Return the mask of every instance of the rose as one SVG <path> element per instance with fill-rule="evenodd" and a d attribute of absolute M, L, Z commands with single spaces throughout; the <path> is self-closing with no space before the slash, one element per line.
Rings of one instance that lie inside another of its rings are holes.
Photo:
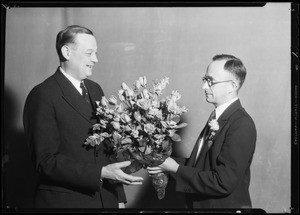
<path fill-rule="evenodd" d="M 171 100 L 167 102 L 167 107 L 168 111 L 174 113 L 175 114 L 179 112 L 178 109 L 178 107 L 175 101 Z"/>
<path fill-rule="evenodd" d="M 149 100 L 145 99 L 140 99 L 137 101 L 137 105 L 143 109 L 146 110 L 148 110 L 150 106 Z"/>
<path fill-rule="evenodd" d="M 100 145 L 100 144 L 104 139 L 104 137 L 96 133 L 95 133 L 91 136 L 90 136 L 87 138 L 85 143 L 83 144 L 88 145 L 90 145 L 94 147 L 96 145 Z"/>
<path fill-rule="evenodd" d="M 152 116 L 156 116 L 158 119 L 162 120 L 163 118 L 162 111 L 156 108 L 149 108 L 149 110 L 148 114 Z"/>
<path fill-rule="evenodd" d="M 139 136 L 139 131 L 138 130 L 134 128 L 134 130 L 133 128 L 131 134 L 134 138 L 138 138 Z"/>
<path fill-rule="evenodd" d="M 146 123 L 144 126 L 144 131 L 149 134 L 153 134 L 155 130 L 156 129 L 154 125 L 150 123 Z"/>

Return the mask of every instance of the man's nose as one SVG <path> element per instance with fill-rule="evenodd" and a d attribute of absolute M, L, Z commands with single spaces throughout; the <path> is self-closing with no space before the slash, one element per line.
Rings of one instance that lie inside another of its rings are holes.
<path fill-rule="evenodd" d="M 91 58 L 92 62 L 98 63 L 96 62 L 98 62 L 98 58 L 97 58 L 96 54 L 93 54 L 92 56 L 92 60 Z"/>
<path fill-rule="evenodd" d="M 209 89 L 209 87 L 207 82 L 206 80 L 203 84 L 202 89 L 203 90 Z"/>

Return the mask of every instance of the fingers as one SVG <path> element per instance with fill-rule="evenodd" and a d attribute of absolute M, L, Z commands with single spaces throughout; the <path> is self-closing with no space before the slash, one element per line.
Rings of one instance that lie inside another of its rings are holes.
<path fill-rule="evenodd" d="M 125 181 L 124 184 L 129 185 L 142 185 L 142 182 L 133 182 Z"/>
<path fill-rule="evenodd" d="M 134 176 L 124 173 L 122 175 L 122 180 L 119 180 L 123 183 L 129 185 L 141 185 L 143 180 L 143 178 L 142 177 Z"/>
<path fill-rule="evenodd" d="M 131 161 L 125 161 L 116 163 L 115 164 L 117 168 L 121 168 L 129 166 L 131 163 Z"/>
<path fill-rule="evenodd" d="M 147 170 L 152 170 L 150 171 L 162 169 L 161 167 L 157 166 L 153 167 L 147 167 Z"/>
<path fill-rule="evenodd" d="M 163 172 L 163 169 L 161 167 L 157 166 L 155 167 L 147 167 L 147 170 L 150 175 L 153 174 L 155 174 Z"/>
<path fill-rule="evenodd" d="M 127 179 L 123 179 L 119 181 L 122 183 L 128 185 L 142 185 L 142 180 L 138 181 L 132 181 Z"/>
<path fill-rule="evenodd" d="M 162 170 L 148 170 L 148 172 L 151 176 L 151 174 L 155 174 L 163 172 Z"/>
<path fill-rule="evenodd" d="M 131 182 L 142 182 L 143 180 L 143 178 L 141 177 L 129 175 L 125 173 L 124 172 L 125 176 L 124 179 Z"/>

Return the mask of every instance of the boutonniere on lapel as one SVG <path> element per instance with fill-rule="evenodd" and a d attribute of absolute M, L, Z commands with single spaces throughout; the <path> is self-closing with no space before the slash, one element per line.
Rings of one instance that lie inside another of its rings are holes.
<path fill-rule="evenodd" d="M 219 125 L 216 119 L 211 120 L 208 124 L 210 127 L 208 138 L 208 147 L 210 148 L 213 142 L 213 139 L 216 134 L 216 133 L 219 129 Z"/>

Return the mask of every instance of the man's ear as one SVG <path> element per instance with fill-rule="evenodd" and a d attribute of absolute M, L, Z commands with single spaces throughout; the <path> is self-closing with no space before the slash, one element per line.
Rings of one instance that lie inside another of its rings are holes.
<path fill-rule="evenodd" d="M 62 45 L 61 52 L 62 54 L 65 59 L 68 60 L 70 59 L 70 51 L 71 51 L 69 46 L 65 45 L 63 47 Z"/>
<path fill-rule="evenodd" d="M 233 81 L 232 83 L 235 90 L 238 90 L 239 86 L 239 83 L 237 81 Z"/>
<path fill-rule="evenodd" d="M 230 91 L 228 92 L 230 93 L 237 92 L 239 88 L 238 82 L 236 81 L 232 81 L 231 83 L 231 87 L 232 87 Z"/>

